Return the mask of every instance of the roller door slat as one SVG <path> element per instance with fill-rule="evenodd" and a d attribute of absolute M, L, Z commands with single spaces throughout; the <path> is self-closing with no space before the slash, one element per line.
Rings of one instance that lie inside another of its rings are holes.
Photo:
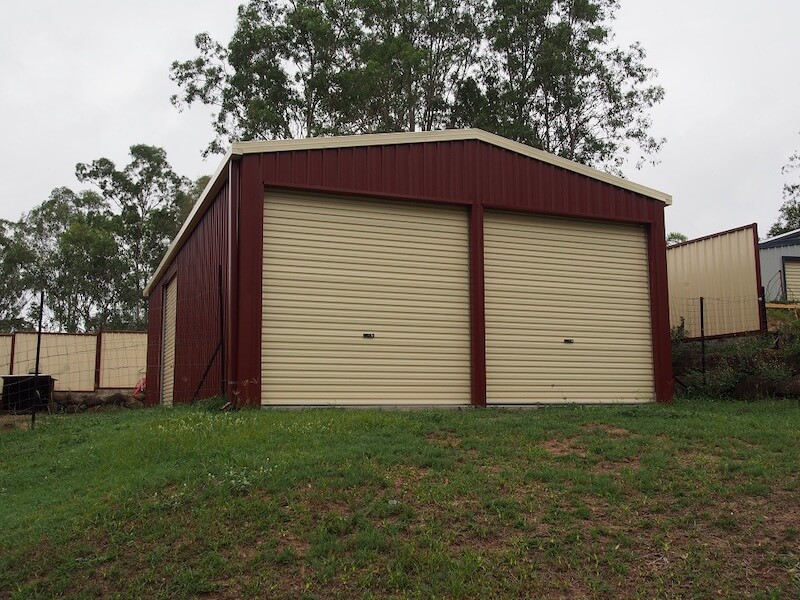
<path fill-rule="evenodd" d="M 649 401 L 654 395 L 647 247 L 643 227 L 495 212 L 487 212 L 484 226 L 486 305 L 487 400 L 490 404 Z"/>
<path fill-rule="evenodd" d="M 165 300 L 164 309 L 163 336 L 164 340 L 162 366 L 162 386 L 161 401 L 164 406 L 172 406 L 173 402 L 175 369 L 176 333 L 177 307 L 177 277 L 175 277 L 167 284 L 164 294 Z"/>
<path fill-rule="evenodd" d="M 409 203 L 283 193 L 266 196 L 264 212 L 264 250 L 262 296 L 262 402 L 271 405 L 390 405 L 462 404 L 469 403 L 469 294 L 466 213 L 465 209 Z"/>

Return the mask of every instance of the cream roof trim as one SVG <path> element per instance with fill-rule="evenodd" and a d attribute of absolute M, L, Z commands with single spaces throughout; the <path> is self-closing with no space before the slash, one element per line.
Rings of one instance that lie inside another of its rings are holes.
<path fill-rule="evenodd" d="M 235 142 L 228 151 L 175 238 L 143 292 L 145 298 L 152 293 L 154 283 L 164 272 L 189 234 L 201 219 L 208 205 L 227 177 L 227 166 L 232 157 L 253 154 L 334 148 L 339 148 L 472 140 L 476 140 L 517 153 L 662 202 L 667 205 L 673 204 L 670 195 L 616 176 L 479 129 L 451 129 L 447 130 L 403 133 L 387 133 L 280 140 Z"/>

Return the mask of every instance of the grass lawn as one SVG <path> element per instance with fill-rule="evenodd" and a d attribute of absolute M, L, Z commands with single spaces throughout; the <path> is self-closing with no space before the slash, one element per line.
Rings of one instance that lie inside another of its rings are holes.
<path fill-rule="evenodd" d="M 77 597 L 476 598 L 511 597 L 690 598 L 721 597 L 792 598 L 800 597 L 800 408 L 796 402 L 739 403 L 683 400 L 672 406 L 561 407 L 527 411 L 478 410 L 413 412 L 316 410 L 218 413 L 202 408 L 160 409 L 63 417 L 40 417 L 33 432 L 4 426 L 0 435 L 0 597 Z"/>

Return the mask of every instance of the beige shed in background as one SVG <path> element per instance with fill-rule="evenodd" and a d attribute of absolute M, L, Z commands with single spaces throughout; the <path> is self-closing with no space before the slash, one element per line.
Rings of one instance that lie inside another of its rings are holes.
<path fill-rule="evenodd" d="M 800 301 L 800 261 L 794 260 L 784 260 L 785 299 L 790 302 L 796 302 Z"/>
<path fill-rule="evenodd" d="M 678 244 L 667 248 L 667 263 L 670 315 L 670 325 L 674 328 L 683 325 L 687 338 L 699 338 L 703 332 L 706 337 L 717 337 L 756 332 L 765 330 L 766 325 L 760 269 L 757 226 L 753 224 L 736 229 L 719 233 Z M 701 327 L 701 297 L 703 301 L 703 327 Z"/>

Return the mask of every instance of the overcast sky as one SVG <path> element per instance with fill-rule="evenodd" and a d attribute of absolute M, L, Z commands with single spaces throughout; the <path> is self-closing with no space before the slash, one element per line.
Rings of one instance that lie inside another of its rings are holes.
<path fill-rule="evenodd" d="M 72 1 L 33 0 L 4 5 L 0 52 L 2 143 L 0 154 L 4 184 L 0 199 L 0 218 L 15 220 L 45 199 L 56 186 L 80 187 L 74 177 L 74 164 L 106 156 L 121 166 L 127 163 L 127 148 L 135 142 L 165 147 L 175 171 L 192 178 L 213 172 L 220 157 L 202 158 L 200 153 L 212 136 L 208 111 L 196 107 L 180 114 L 168 101 L 176 90 L 168 76 L 171 61 L 194 56 L 193 36 L 204 30 L 223 42 L 233 34 L 237 2 L 204 0 Z M 674 205 L 667 209 L 667 228 L 695 237 L 755 222 L 762 237 L 777 217 L 784 177 L 779 170 L 800 146 L 800 37 L 796 32 L 800 17 L 798 0 L 767 0 L 757 3 L 734 0 L 623 0 L 615 27 L 618 43 L 640 41 L 648 52 L 647 64 L 659 70 L 658 81 L 667 91 L 666 100 L 653 112 L 654 134 L 668 138 L 657 166 L 626 173 L 630 179 L 674 195 Z"/>

